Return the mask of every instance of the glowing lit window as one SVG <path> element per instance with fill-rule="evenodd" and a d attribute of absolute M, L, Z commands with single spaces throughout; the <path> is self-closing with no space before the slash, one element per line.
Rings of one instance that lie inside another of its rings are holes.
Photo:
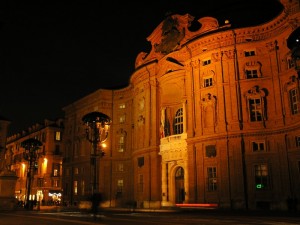
<path fill-rule="evenodd" d="M 58 170 L 56 169 L 54 169 L 53 174 L 53 176 L 58 176 Z"/>
<path fill-rule="evenodd" d="M 211 60 L 209 59 L 205 60 L 202 62 L 203 67 L 204 66 L 211 64 Z"/>
<path fill-rule="evenodd" d="M 217 189 L 217 174 L 216 167 L 208 167 L 207 170 L 208 187 L 208 191 L 216 191 Z"/>
<path fill-rule="evenodd" d="M 125 123 L 125 115 L 121 115 L 123 116 L 120 116 L 119 121 L 121 124 Z"/>
<path fill-rule="evenodd" d="M 265 146 L 265 142 L 263 141 L 253 141 L 252 144 L 252 151 L 255 152 L 261 152 L 266 150 Z"/>
<path fill-rule="evenodd" d="M 74 181 L 73 183 L 73 187 L 74 195 L 77 195 L 78 193 L 78 181 Z"/>
<path fill-rule="evenodd" d="M 125 103 L 121 103 L 123 104 L 119 104 L 119 108 L 121 109 L 125 109 L 126 106 Z"/>
<path fill-rule="evenodd" d="M 262 119 L 262 109 L 261 98 L 252 98 L 254 99 L 249 99 L 249 104 L 250 110 L 249 108 L 250 117 L 250 121 L 253 122 L 258 121 L 262 121 L 263 117 Z"/>
<path fill-rule="evenodd" d="M 77 175 L 79 174 L 79 170 L 76 166 L 76 168 L 74 168 L 74 174 Z"/>
<path fill-rule="evenodd" d="M 258 71 L 256 70 L 246 70 L 246 78 L 249 79 L 258 78 Z"/>
<path fill-rule="evenodd" d="M 61 132 L 60 131 L 56 131 L 55 134 L 55 140 L 57 141 L 61 141 Z"/>
<path fill-rule="evenodd" d="M 258 164 L 260 165 L 255 165 L 255 185 L 256 189 L 266 189 L 270 188 L 269 179 L 268 165 L 266 164 Z"/>
<path fill-rule="evenodd" d="M 175 134 L 179 134 L 183 133 L 183 109 L 181 108 L 178 110 L 177 111 L 175 117 L 174 128 L 174 132 Z"/>
<path fill-rule="evenodd" d="M 256 54 L 254 50 L 249 50 L 251 51 L 244 51 L 244 56 L 247 57 L 251 56 L 255 56 Z"/>
<path fill-rule="evenodd" d="M 296 88 L 289 90 L 290 101 L 290 105 L 292 114 L 294 115 L 299 113 L 299 96 L 297 88 Z"/>
<path fill-rule="evenodd" d="M 59 185 L 57 184 L 59 184 L 58 180 L 53 180 L 53 187 L 58 187 Z"/>
<path fill-rule="evenodd" d="M 119 139 L 118 153 L 119 152 L 124 152 L 124 148 L 125 144 L 124 145 L 125 141 L 125 137 L 124 136 L 120 136 Z"/>
<path fill-rule="evenodd" d="M 210 76 L 210 78 L 205 78 L 204 81 L 204 87 L 209 87 L 213 85 L 213 80 Z"/>

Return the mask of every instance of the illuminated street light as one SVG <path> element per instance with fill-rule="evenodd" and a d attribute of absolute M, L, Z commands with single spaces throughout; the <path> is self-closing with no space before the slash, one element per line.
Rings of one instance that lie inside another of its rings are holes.
<path fill-rule="evenodd" d="M 82 118 L 82 120 L 86 126 L 86 139 L 92 144 L 91 155 L 90 153 L 91 159 L 91 165 L 93 168 L 93 181 L 91 193 L 93 197 L 94 196 L 98 190 L 97 183 L 97 158 L 98 156 L 102 157 L 104 154 L 103 150 L 101 149 L 101 145 L 107 140 L 108 136 L 109 129 L 111 122 L 111 118 L 106 115 L 100 112 L 92 112 L 87 114 Z"/>
<path fill-rule="evenodd" d="M 25 208 L 33 210 L 33 199 L 30 199 L 31 193 L 31 184 L 32 182 L 34 165 L 37 160 L 39 156 L 38 153 L 38 148 L 39 150 L 41 145 L 42 147 L 42 143 L 36 139 L 32 138 L 29 138 L 21 143 L 21 148 L 22 146 L 25 150 L 24 155 L 24 159 L 28 161 L 29 163 L 29 165 L 27 175 L 27 183 L 26 187 L 27 187 L 26 191 Z"/>

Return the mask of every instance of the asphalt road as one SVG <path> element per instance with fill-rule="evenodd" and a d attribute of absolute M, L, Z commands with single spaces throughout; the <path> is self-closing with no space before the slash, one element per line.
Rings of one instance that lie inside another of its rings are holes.
<path fill-rule="evenodd" d="M 255 214 L 253 213 L 245 213 L 209 212 L 205 211 L 199 212 L 182 212 L 178 213 L 152 212 L 100 212 L 95 218 L 93 214 L 86 212 L 54 212 L 32 211 L 23 211 L 11 212 L 0 212 L 0 225 L 80 225 L 84 224 L 89 225 L 89 224 L 110 225 L 155 225 L 153 224 L 162 225 L 217 225 L 221 224 L 240 225 L 252 225 L 256 224 L 265 225 L 300 225 L 300 218 L 298 214 L 270 214 L 264 215 L 264 213 Z"/>

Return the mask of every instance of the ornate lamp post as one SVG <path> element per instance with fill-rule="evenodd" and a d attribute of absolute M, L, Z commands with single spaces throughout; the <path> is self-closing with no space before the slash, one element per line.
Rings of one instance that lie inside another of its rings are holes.
<path fill-rule="evenodd" d="M 27 184 L 25 204 L 25 208 L 33 210 L 33 201 L 29 199 L 31 194 L 31 184 L 32 182 L 34 165 L 39 156 L 38 153 L 38 148 L 39 150 L 41 145 L 42 147 L 42 143 L 36 139 L 32 138 L 29 138 L 21 143 L 21 148 L 22 146 L 25 150 L 24 155 L 24 159 L 28 161 L 29 163 L 27 175 L 27 180 L 26 184 Z"/>
<path fill-rule="evenodd" d="M 86 139 L 92 144 L 91 155 L 90 153 L 91 159 L 91 165 L 93 168 L 93 180 L 91 193 L 93 197 L 94 196 L 98 190 L 97 183 L 97 160 L 98 156 L 103 157 L 104 153 L 101 148 L 101 144 L 105 142 L 107 140 L 108 136 L 109 129 L 111 122 L 111 121 L 110 117 L 100 112 L 92 112 L 83 116 L 82 120 L 86 126 Z"/>

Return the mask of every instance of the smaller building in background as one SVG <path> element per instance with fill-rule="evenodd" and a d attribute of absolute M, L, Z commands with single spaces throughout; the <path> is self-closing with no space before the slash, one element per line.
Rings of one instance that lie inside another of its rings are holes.
<path fill-rule="evenodd" d="M 21 132 L 8 137 L 7 136 L 6 150 L 4 155 L 6 164 L 13 171 L 15 171 L 18 178 L 15 189 L 15 196 L 21 205 L 25 201 L 27 182 L 27 176 L 29 168 L 29 163 L 26 159 L 25 154 L 25 149 L 20 146 L 22 142 L 30 138 L 34 138 L 42 142 L 42 146 L 38 151 L 38 158 L 34 164 L 34 170 L 32 179 L 31 190 L 32 196 L 30 196 L 31 200 L 37 200 L 43 205 L 57 205 L 61 203 L 61 195 L 62 187 L 61 189 L 62 177 L 62 154 L 63 144 L 62 140 L 63 124 L 63 119 L 58 119 L 54 121 L 45 120 L 43 124 L 38 123 Z"/>

